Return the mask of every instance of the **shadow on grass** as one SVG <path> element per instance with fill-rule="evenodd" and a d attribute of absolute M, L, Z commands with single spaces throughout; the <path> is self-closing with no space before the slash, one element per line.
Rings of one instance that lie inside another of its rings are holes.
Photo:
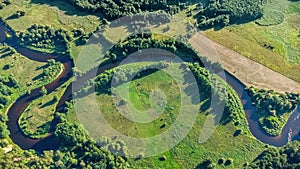
<path fill-rule="evenodd" d="M 35 69 L 36 71 L 39 70 L 47 68 L 47 67 L 50 65 L 46 64 L 45 65 L 38 67 Z"/>
<path fill-rule="evenodd" d="M 70 3 L 62 1 L 57 1 L 39 0 L 31 0 L 31 3 L 42 5 L 45 4 L 55 7 L 56 7 L 60 10 L 64 11 L 65 14 L 68 15 L 85 16 L 90 15 L 94 15 L 99 17 L 103 17 L 102 16 L 100 13 L 92 12 L 87 12 L 83 11 L 74 5 Z"/>
<path fill-rule="evenodd" d="M 53 99 L 49 101 L 41 106 L 40 107 L 40 108 L 44 108 L 52 105 L 56 103 L 57 101 L 57 99 L 53 98 Z"/>
<path fill-rule="evenodd" d="M 8 53 L 2 54 L 0 57 L 1 58 L 5 58 L 10 56 L 14 53 L 10 52 Z"/>
<path fill-rule="evenodd" d="M 42 73 L 38 75 L 33 78 L 32 77 L 32 81 L 36 81 L 42 78 L 43 78 L 43 73 Z"/>

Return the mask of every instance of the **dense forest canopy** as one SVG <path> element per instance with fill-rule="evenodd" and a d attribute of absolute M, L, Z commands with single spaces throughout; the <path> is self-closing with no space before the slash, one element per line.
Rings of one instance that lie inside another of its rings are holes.
<path fill-rule="evenodd" d="M 225 26 L 229 24 L 242 23 L 248 22 L 256 19 L 262 16 L 262 9 L 263 1 L 265 0 L 242 0 L 244 1 L 238 0 L 210 0 L 207 6 L 202 6 L 202 8 L 199 12 L 195 17 L 197 18 L 198 22 L 198 26 L 203 29 L 206 29 L 211 27 L 220 26 Z"/>
<path fill-rule="evenodd" d="M 187 2 L 183 0 L 134 0 L 136 1 L 128 0 L 66 0 L 69 2 L 73 4 L 80 9 L 83 10 L 94 12 L 99 12 L 103 14 L 106 18 L 111 19 L 115 19 L 127 15 L 139 13 L 143 11 L 149 11 L 164 10 L 171 13 L 175 13 L 179 11 L 179 6 L 183 7 L 185 5 L 178 5 L 182 2 Z"/>

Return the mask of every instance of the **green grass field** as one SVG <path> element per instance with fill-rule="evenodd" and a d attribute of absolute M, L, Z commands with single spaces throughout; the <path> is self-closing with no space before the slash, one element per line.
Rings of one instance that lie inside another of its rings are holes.
<path fill-rule="evenodd" d="M 83 106 L 77 107 L 85 112 L 78 116 L 80 121 L 93 137 L 97 137 L 97 118 L 97 113 L 101 113 L 110 126 L 124 135 L 140 138 L 150 137 L 161 133 L 173 125 L 174 119 L 178 118 L 177 112 L 181 106 L 181 101 L 179 89 L 172 77 L 162 71 L 158 71 L 149 75 L 118 86 L 112 91 L 119 91 L 121 94 L 127 91 L 126 86 L 129 86 L 129 92 L 126 98 L 126 106 L 130 107 L 130 102 L 137 110 L 146 110 L 150 108 L 149 99 L 151 91 L 158 88 L 165 93 L 167 103 L 165 111 L 156 119 L 149 123 L 140 123 L 129 120 L 119 112 L 124 113 L 122 107 L 117 109 L 112 96 L 105 90 L 100 93 L 90 95 L 88 99 L 83 98 Z M 138 159 L 131 158 L 130 161 L 132 168 L 194 168 L 200 163 L 206 159 L 212 159 L 216 165 L 220 158 L 229 159 L 233 159 L 233 164 L 229 166 L 217 165 L 218 168 L 242 168 L 245 162 L 251 161 L 264 149 L 264 145 L 251 136 L 242 134 L 238 136 L 234 136 L 236 129 L 231 122 L 224 126 L 219 125 L 211 136 L 206 142 L 199 144 L 198 139 L 207 117 L 206 113 L 200 112 L 196 119 L 195 123 L 187 136 L 177 145 L 165 153 L 159 154 L 155 156 Z M 97 105 L 98 109 L 91 112 L 88 107 L 92 107 Z M 117 98 L 116 103 L 118 104 L 122 99 Z M 164 161 L 159 160 L 161 157 L 165 157 Z M 130 116 L 136 112 L 128 112 Z M 167 127 L 160 128 L 164 123 Z M 96 101 L 89 100 L 94 98 Z"/>
<path fill-rule="evenodd" d="M 300 78 L 298 75 L 300 72 L 300 40 L 299 36 L 300 24 L 300 13 L 299 15 L 300 7 L 300 2 L 290 2 L 283 0 L 277 0 L 266 5 L 265 9 L 265 17 L 271 17 L 271 15 L 277 14 L 271 11 L 271 9 L 284 14 L 284 19 L 282 23 L 269 26 L 259 26 L 253 22 L 245 24 L 230 26 L 218 31 L 210 30 L 205 31 L 205 34 L 210 38 L 244 55 L 249 58 L 266 66 L 300 83 Z M 262 21 L 267 18 L 263 18 L 256 22 L 279 22 L 268 18 L 268 21 Z M 279 19 L 276 16 L 274 19 Z"/>
<path fill-rule="evenodd" d="M 10 52 L 4 50 L 8 47 L 1 45 L 0 48 L 0 64 L 1 74 L 3 75 L 7 75 L 12 74 L 17 80 L 21 88 L 20 91 L 23 91 L 30 90 L 36 87 L 41 82 L 38 80 L 32 80 L 36 77 L 42 74 L 43 70 L 39 68 L 42 67 L 46 65 L 46 63 L 43 63 L 30 60 L 23 56 L 17 53 L 15 54 L 10 54 Z"/>
<path fill-rule="evenodd" d="M 48 64 L 46 63 L 38 62 L 30 60 L 23 56 L 17 53 L 12 54 L 10 51 L 6 51 L 8 50 L 7 46 L 1 45 L 0 48 L 0 74 L 4 76 L 13 75 L 17 82 L 19 86 L 18 88 L 14 89 L 13 88 L 13 93 L 11 97 L 10 98 L 11 101 L 14 101 L 23 94 L 27 91 L 34 89 L 42 85 L 46 85 L 45 84 L 46 81 L 43 81 L 43 71 L 42 67 L 46 66 Z M 47 82 L 51 81 L 54 79 L 48 79 Z"/>
<path fill-rule="evenodd" d="M 166 73 L 159 71 L 159 72 L 152 74 L 141 79 L 138 79 L 131 82 L 129 88 L 129 96 L 124 98 L 128 103 L 132 103 L 132 108 L 127 104 L 130 116 L 134 117 L 139 116 L 138 112 L 139 111 L 144 111 L 148 110 L 151 106 L 151 101 L 156 102 L 155 100 L 149 100 L 150 94 L 155 89 L 159 89 L 165 92 L 167 104 L 165 106 L 169 108 L 162 113 L 159 118 L 150 123 L 143 124 L 141 123 L 135 124 L 134 122 L 129 120 L 125 118 L 119 113 L 117 109 L 110 108 L 105 105 L 107 105 L 114 102 L 113 101 L 108 94 L 100 94 L 97 98 L 99 104 L 99 108 L 109 122 L 113 124 L 112 126 L 120 132 L 129 135 L 133 134 L 133 136 L 138 135 L 141 137 L 150 137 L 159 134 L 169 128 L 169 127 L 174 121 L 179 111 L 180 99 L 178 96 L 180 91 L 174 80 Z M 115 89 L 122 93 L 126 93 L 127 89 L 125 84 Z M 155 113 L 165 109 L 165 107 L 161 107 L 157 105 L 159 107 L 155 107 Z M 165 123 L 166 127 L 162 129 L 158 129 Z M 120 110 L 127 109 L 121 105 Z M 152 84 L 147 82 L 152 81 Z M 138 111 L 134 111 L 136 108 Z"/>

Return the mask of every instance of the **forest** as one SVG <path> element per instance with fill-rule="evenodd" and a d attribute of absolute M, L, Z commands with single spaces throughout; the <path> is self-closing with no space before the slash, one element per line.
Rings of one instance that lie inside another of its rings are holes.
<path fill-rule="evenodd" d="M 185 7 L 185 2 L 187 1 L 179 0 L 138 0 L 134 1 L 126 0 L 125 1 L 111 0 L 104 1 L 100 0 L 66 0 L 69 2 L 75 5 L 78 9 L 86 11 L 91 11 L 89 12 L 94 13 L 98 12 L 102 14 L 108 19 L 116 19 L 123 16 L 127 16 L 132 14 L 136 14 L 141 12 L 150 11 L 164 10 L 167 12 L 172 14 L 177 13 L 180 9 Z"/>
<path fill-rule="evenodd" d="M 294 141 L 281 148 L 278 148 L 270 147 L 265 150 L 250 163 L 251 164 L 247 163 L 245 164 L 245 168 L 279 168 L 286 169 L 295 168 L 295 169 L 300 167 L 300 150 L 299 148 L 300 144 L 298 141 Z"/>
<path fill-rule="evenodd" d="M 199 11 L 197 15 L 194 17 L 197 19 L 198 23 L 198 27 L 202 29 L 208 29 L 214 27 L 222 27 L 226 26 L 230 24 L 239 24 L 249 22 L 261 17 L 262 15 L 262 6 L 265 2 L 267 0 L 242 0 L 244 1 L 236 0 L 225 1 L 223 0 L 210 0 L 208 4 L 207 5 L 199 4 Z"/>
<path fill-rule="evenodd" d="M 8 106 L 11 101 L 12 101 L 10 97 L 13 94 L 13 90 L 17 89 L 18 87 L 17 81 L 14 79 L 13 75 L 5 76 L 0 75 L 0 109 L 1 109 Z"/>

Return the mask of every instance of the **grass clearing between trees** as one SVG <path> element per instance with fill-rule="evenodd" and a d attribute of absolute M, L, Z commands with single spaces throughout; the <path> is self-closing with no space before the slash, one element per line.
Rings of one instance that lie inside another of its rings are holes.
<path fill-rule="evenodd" d="M 55 91 L 45 95 L 33 101 L 27 108 L 21 116 L 19 120 L 19 122 L 22 132 L 27 135 L 33 138 L 41 138 L 48 134 L 50 127 L 51 121 L 53 120 L 56 106 L 60 98 L 64 93 L 68 84 L 70 84 L 71 80 L 70 80 L 64 84 L 55 90 Z"/>
<path fill-rule="evenodd" d="M 90 15 L 86 13 L 82 12 L 78 12 L 73 6 L 66 2 L 62 1 L 55 1 L 49 2 L 43 1 L 34 1 L 36 0 L 28 1 L 17 0 L 12 2 L 10 5 L 6 6 L 1 10 L 0 15 L 8 24 L 14 29 L 12 30 L 23 32 L 34 24 L 49 26 L 55 29 L 63 29 L 69 32 L 76 29 L 81 29 L 87 34 L 94 32 L 101 22 L 98 16 L 94 15 Z M 73 41 L 69 43 L 71 44 L 70 53 L 73 58 L 77 58 L 79 54 L 81 47 Z M 20 17 L 16 19 L 7 19 L 11 16 L 17 12 L 15 11 L 24 11 L 25 15 Z"/>
<path fill-rule="evenodd" d="M 10 95 L 8 103 L 9 104 L 11 103 L 26 92 L 48 83 L 54 79 L 56 76 L 57 72 L 53 72 L 52 76 L 49 76 L 49 78 L 43 78 L 47 76 L 45 76 L 43 70 L 49 68 L 47 63 L 38 62 L 30 60 L 16 52 L 11 48 L 5 45 L 0 44 L 0 69 L 1 69 L 0 73 L 1 75 L 6 77 L 11 76 L 15 79 L 19 87 L 15 88 L 11 88 L 13 93 Z M 60 62 L 58 66 L 62 65 L 60 64 Z M 8 107 L 3 107 L 6 108 Z"/>
<path fill-rule="evenodd" d="M 197 117 L 194 125 L 188 134 L 179 144 L 172 148 L 167 152 L 151 157 L 133 159 L 129 159 L 132 168 L 194 168 L 200 163 L 207 159 L 211 159 L 216 164 L 218 168 L 241 168 L 246 161 L 252 161 L 265 148 L 263 144 L 251 136 L 242 134 L 235 136 L 236 128 L 231 122 L 225 125 L 219 125 L 206 142 L 199 144 L 198 139 L 201 131 L 207 118 L 206 112 L 200 112 Z M 149 108 L 149 93 L 156 87 L 160 87 L 161 91 L 165 92 L 167 98 L 174 98 L 168 101 L 165 112 L 159 118 L 149 123 L 144 124 L 132 122 L 125 117 L 117 110 L 110 92 L 103 90 L 100 94 L 93 93 L 91 98 L 96 98 L 96 102 L 88 98 L 83 100 L 85 107 L 97 106 L 98 110 L 91 112 L 86 108 L 82 107 L 77 107 L 84 111 L 83 116 L 86 117 L 92 116 L 89 120 L 84 122 L 80 117 L 80 123 L 90 125 L 84 127 L 89 130 L 89 133 L 95 137 L 98 137 L 93 131 L 97 130 L 97 119 L 92 117 L 98 117 L 97 113 L 101 113 L 112 128 L 125 135 L 139 138 L 150 137 L 159 134 L 169 128 L 173 123 L 173 118 L 177 118 L 176 111 L 180 106 L 180 99 L 175 96 L 179 94 L 176 90 L 176 85 L 172 81 L 171 77 L 160 71 L 159 71 L 132 81 L 129 85 L 129 94 L 125 104 L 132 103 L 138 110 L 144 110 Z M 233 159 L 232 165 L 226 166 L 224 164 L 218 165 L 218 161 L 222 158 L 226 160 Z M 122 92 L 127 90 L 124 84 L 117 87 Z M 166 124 L 165 128 L 161 129 L 162 124 Z M 118 99 L 116 104 L 120 103 Z M 140 156 L 143 156 L 142 151 Z M 241 119 L 245 121 L 246 119 Z"/>
<path fill-rule="evenodd" d="M 43 63 L 30 60 L 23 56 L 17 53 L 11 55 L 9 51 L 5 51 L 7 48 L 7 46 L 1 45 L 0 48 L 1 53 L 0 56 L 0 64 L 1 74 L 6 75 L 8 75 L 13 74 L 21 88 L 21 91 L 24 91 L 33 89 L 41 82 L 38 80 L 32 80 L 36 77 L 42 74 L 43 70 L 39 67 L 42 67 L 46 65 L 46 63 Z"/>

